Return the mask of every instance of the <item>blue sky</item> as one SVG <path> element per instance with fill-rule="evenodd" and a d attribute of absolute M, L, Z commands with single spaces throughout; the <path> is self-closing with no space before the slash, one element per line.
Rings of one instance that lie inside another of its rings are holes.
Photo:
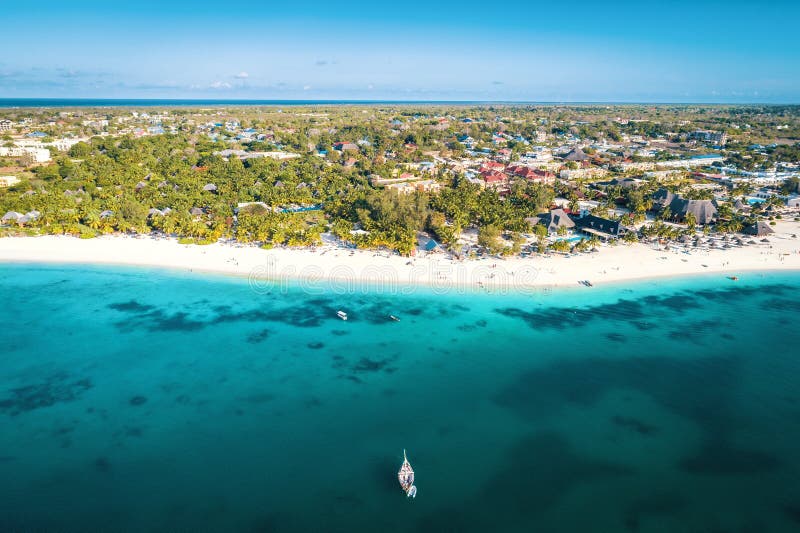
<path fill-rule="evenodd" d="M 799 1 L 774 1 L 769 3 L 673 0 L 667 7 L 655 2 L 544 2 L 508 0 L 501 2 L 362 2 L 225 2 L 200 0 L 116 2 L 112 0 L 36 1 L 0 0 L 3 28 L 0 32 L 0 97 L 208 98 L 583 101 L 709 102 L 800 102 L 800 40 L 795 35 L 800 13 Z"/>

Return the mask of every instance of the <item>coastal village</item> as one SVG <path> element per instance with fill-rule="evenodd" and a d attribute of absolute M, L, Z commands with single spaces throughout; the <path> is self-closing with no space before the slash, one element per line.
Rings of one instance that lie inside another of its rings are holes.
<path fill-rule="evenodd" d="M 323 106 L 102 109 L 10 109 L 0 112 L 0 210 L 3 235 L 66 234 L 89 238 L 108 233 L 168 235 L 186 244 L 249 243 L 265 248 L 326 246 L 390 250 L 407 257 L 440 254 L 453 259 L 590 253 L 603 247 L 639 243 L 655 248 L 692 251 L 767 245 L 774 236 L 796 240 L 800 218 L 800 113 L 794 107 L 588 106 Z"/>

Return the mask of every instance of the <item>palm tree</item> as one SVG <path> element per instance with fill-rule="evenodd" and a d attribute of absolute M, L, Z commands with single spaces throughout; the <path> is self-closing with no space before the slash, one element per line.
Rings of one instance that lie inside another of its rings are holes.
<path fill-rule="evenodd" d="M 693 229 L 695 228 L 697 223 L 697 219 L 695 214 L 691 212 L 690 212 L 686 214 L 685 218 L 685 222 L 688 228 Z"/>
<path fill-rule="evenodd" d="M 718 208 L 717 217 L 720 219 L 729 219 L 733 217 L 733 211 L 731 205 L 727 203 L 721 203 Z"/>
<path fill-rule="evenodd" d="M 96 210 L 92 210 L 85 214 L 84 223 L 92 229 L 97 230 L 102 226 L 102 220 Z"/>

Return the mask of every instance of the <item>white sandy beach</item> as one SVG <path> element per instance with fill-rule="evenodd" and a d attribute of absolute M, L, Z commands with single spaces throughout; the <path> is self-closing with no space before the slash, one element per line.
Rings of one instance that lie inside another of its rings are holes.
<path fill-rule="evenodd" d="M 257 286 L 264 279 L 298 279 L 316 281 L 336 280 L 337 287 L 365 282 L 382 284 L 387 287 L 414 284 L 426 284 L 444 288 L 461 287 L 510 288 L 576 286 L 581 279 L 597 284 L 647 278 L 712 273 L 743 277 L 748 271 L 800 270 L 800 239 L 791 235 L 800 235 L 800 223 L 783 221 L 774 226 L 776 233 L 768 237 L 769 242 L 752 245 L 722 249 L 699 250 L 688 245 L 685 250 L 663 250 L 644 244 L 603 246 L 596 252 L 576 255 L 503 259 L 452 260 L 439 253 L 425 257 L 407 258 L 383 252 L 344 249 L 333 245 L 322 246 L 315 249 L 265 249 L 227 244 L 199 245 L 183 245 L 172 239 L 148 237 L 108 236 L 86 240 L 63 236 L 22 237 L 0 238 L 0 262 L 35 262 L 109 264 L 162 267 L 195 272 L 210 272 L 247 277 Z"/>

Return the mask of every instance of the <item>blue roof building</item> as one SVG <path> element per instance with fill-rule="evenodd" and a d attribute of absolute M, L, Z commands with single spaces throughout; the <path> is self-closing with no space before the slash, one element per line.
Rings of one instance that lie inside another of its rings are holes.
<path fill-rule="evenodd" d="M 432 251 L 438 248 L 440 246 L 439 245 L 434 239 L 430 239 L 424 246 L 424 250 L 427 251 Z"/>

